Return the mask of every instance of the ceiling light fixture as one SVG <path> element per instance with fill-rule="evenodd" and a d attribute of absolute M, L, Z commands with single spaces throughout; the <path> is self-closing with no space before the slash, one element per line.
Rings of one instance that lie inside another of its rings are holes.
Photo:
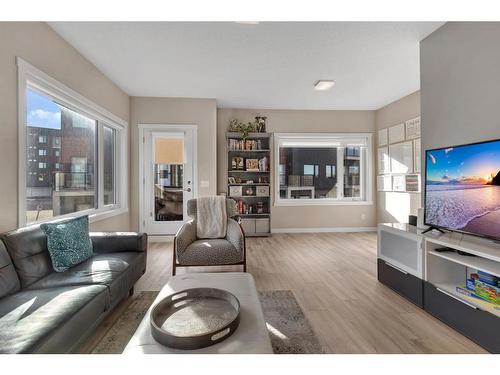
<path fill-rule="evenodd" d="M 237 21 L 234 23 L 242 24 L 253 25 L 257 25 L 261 22 L 257 21 Z"/>
<path fill-rule="evenodd" d="M 331 80 L 318 80 L 314 85 L 314 90 L 320 91 L 324 91 L 329 90 L 335 85 L 335 81 Z"/>

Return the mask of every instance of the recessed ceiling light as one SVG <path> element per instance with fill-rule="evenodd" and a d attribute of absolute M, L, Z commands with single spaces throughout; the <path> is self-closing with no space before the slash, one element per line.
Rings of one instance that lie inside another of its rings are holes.
<path fill-rule="evenodd" d="M 330 89 L 335 85 L 335 81 L 331 80 L 318 80 L 314 85 L 314 90 L 321 91 L 325 91 Z"/>
<path fill-rule="evenodd" d="M 237 21 L 234 23 L 243 24 L 253 25 L 257 25 L 261 22 L 257 21 Z"/>

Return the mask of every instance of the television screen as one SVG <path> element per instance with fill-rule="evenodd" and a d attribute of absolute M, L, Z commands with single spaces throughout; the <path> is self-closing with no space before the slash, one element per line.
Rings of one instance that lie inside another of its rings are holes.
<path fill-rule="evenodd" d="M 426 151 L 425 211 L 425 224 L 430 226 L 464 232 L 480 236 L 500 239 L 500 140 L 431 150 Z"/>

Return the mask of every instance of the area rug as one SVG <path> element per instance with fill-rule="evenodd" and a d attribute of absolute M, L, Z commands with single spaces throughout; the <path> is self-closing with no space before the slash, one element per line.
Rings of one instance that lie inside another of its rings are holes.
<path fill-rule="evenodd" d="M 261 302 L 274 353 L 279 354 L 316 354 L 323 353 L 321 346 L 309 322 L 302 311 L 291 290 L 259 291 L 259 298 Z M 92 353 L 105 354 L 118 354 L 122 352 L 133 335 L 150 306 L 159 292 L 140 292 L 131 302 L 124 312 L 95 347 Z"/>

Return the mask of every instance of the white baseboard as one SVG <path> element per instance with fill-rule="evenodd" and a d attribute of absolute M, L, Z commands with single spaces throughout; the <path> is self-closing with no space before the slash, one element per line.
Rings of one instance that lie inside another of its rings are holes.
<path fill-rule="evenodd" d="M 174 237 L 174 235 L 148 235 L 148 241 L 149 243 L 164 242 L 169 242 L 173 241 Z"/>
<path fill-rule="evenodd" d="M 270 231 L 273 233 L 342 233 L 363 232 L 375 232 L 377 227 L 324 227 L 322 228 L 274 228 Z"/>

